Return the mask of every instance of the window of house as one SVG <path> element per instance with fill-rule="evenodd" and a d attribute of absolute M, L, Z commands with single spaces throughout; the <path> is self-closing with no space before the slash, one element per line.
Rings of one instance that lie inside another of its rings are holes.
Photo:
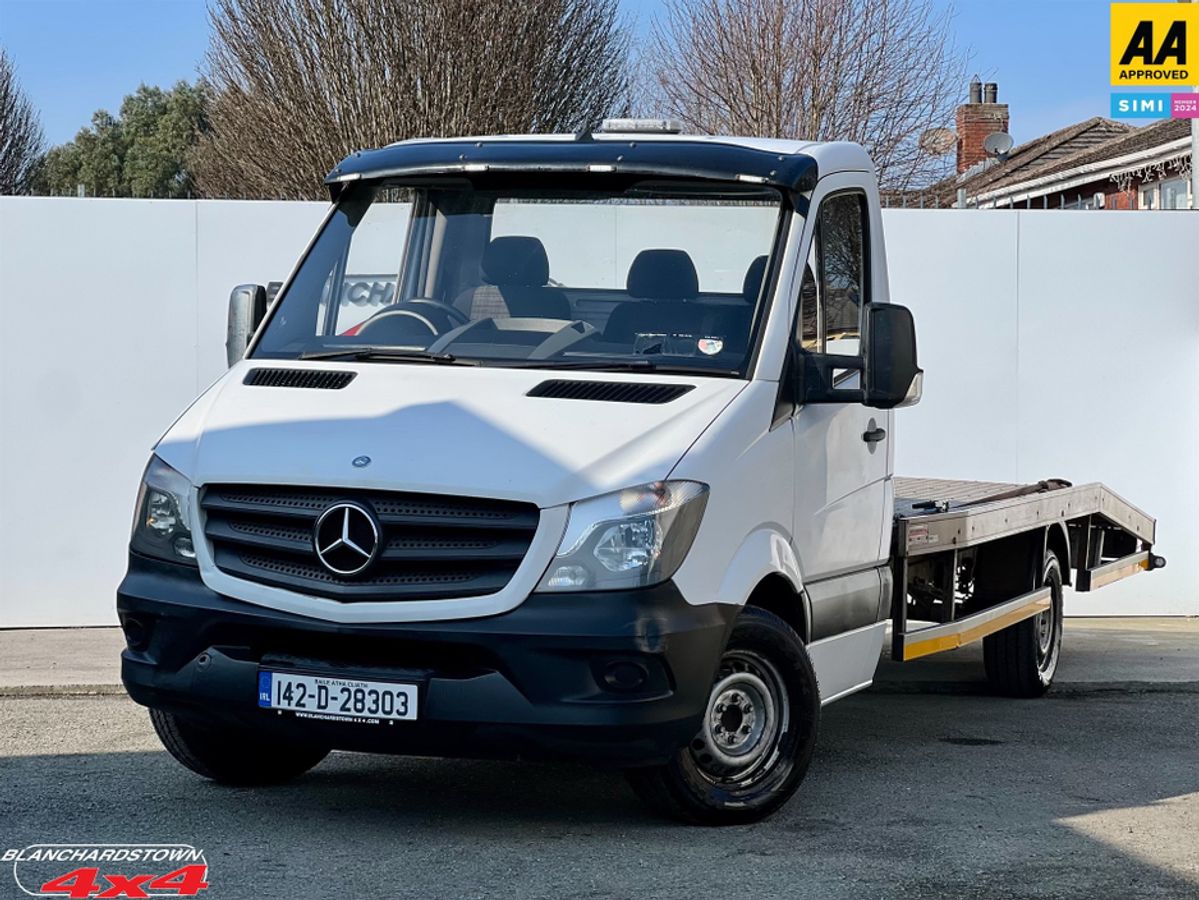
<path fill-rule="evenodd" d="M 1142 185 L 1139 192 L 1139 209 L 1161 209 L 1166 210 L 1190 208 L 1190 195 L 1188 179 L 1181 177 L 1176 177 Z"/>
<path fill-rule="evenodd" d="M 864 195 L 856 191 L 827 197 L 821 205 L 811 250 L 801 283 L 799 310 L 796 326 L 796 336 L 802 347 L 810 351 L 852 355 L 860 352 L 861 311 L 864 302 L 868 272 L 866 256 L 866 204 Z"/>
<path fill-rule="evenodd" d="M 1189 204 L 1187 180 L 1181 178 L 1167 180 L 1162 182 L 1160 187 L 1161 209 L 1187 209 Z"/>

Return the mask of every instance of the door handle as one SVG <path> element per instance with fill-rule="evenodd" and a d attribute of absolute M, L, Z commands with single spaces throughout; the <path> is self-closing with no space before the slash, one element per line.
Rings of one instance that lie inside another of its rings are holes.
<path fill-rule="evenodd" d="M 868 443 L 875 443 L 884 440 L 887 434 L 885 429 L 881 427 L 876 427 L 863 432 L 862 439 Z"/>

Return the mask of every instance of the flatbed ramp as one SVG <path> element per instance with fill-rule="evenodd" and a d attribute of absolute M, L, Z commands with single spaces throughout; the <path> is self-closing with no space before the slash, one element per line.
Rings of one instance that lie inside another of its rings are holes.
<path fill-rule="evenodd" d="M 893 607 L 893 657 L 906 660 L 960 646 L 1045 611 L 1049 605 L 1049 589 L 1038 585 L 1031 574 L 1050 550 L 1059 558 L 1065 580 L 1080 592 L 1093 590 L 1135 573 L 1164 565 L 1164 560 L 1150 552 L 1155 538 L 1155 520 L 1100 482 L 1075 486 L 1059 479 L 1023 484 L 944 479 L 895 477 L 894 486 L 893 575 L 896 589 Z M 1019 588 L 1027 571 L 1027 590 Z"/>

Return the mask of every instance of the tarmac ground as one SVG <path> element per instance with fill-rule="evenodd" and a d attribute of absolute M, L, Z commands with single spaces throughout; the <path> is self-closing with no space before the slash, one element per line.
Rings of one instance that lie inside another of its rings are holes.
<path fill-rule="evenodd" d="M 642 808 L 618 774 L 574 766 L 397 758 L 337 753 L 295 783 L 268 789 L 233 789 L 210 784 L 177 765 L 159 746 L 144 712 L 119 691 L 116 663 L 122 641 L 114 628 L 0 632 L 0 852 L 37 843 L 186 843 L 205 850 L 212 898 L 642 898 L 1147 898 L 1199 898 L 1199 621 L 1192 619 L 1069 619 L 1057 684 L 1042 700 L 1015 701 L 990 695 L 982 678 L 981 655 L 976 646 L 900 666 L 884 660 L 874 688 L 825 708 L 817 756 L 798 796 L 766 822 L 742 828 L 690 828 L 659 820 Z M 0 867 L 0 897 L 21 896 L 6 865 Z"/>

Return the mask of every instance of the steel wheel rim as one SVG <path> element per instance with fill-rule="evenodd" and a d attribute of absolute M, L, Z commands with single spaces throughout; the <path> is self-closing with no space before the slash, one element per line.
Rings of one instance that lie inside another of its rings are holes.
<path fill-rule="evenodd" d="M 1043 662 L 1048 656 L 1052 648 L 1053 634 L 1053 607 L 1035 616 L 1035 625 L 1038 643 L 1038 659 Z"/>
<path fill-rule="evenodd" d="M 1061 603 L 1061 590 L 1047 574 L 1044 584 L 1051 589 L 1051 605 L 1048 609 L 1034 617 L 1033 621 L 1037 643 L 1037 661 L 1038 669 L 1043 675 L 1055 667 L 1058 646 L 1059 614 Z"/>
<path fill-rule="evenodd" d="M 733 650 L 725 654 L 710 694 L 700 731 L 690 746 L 690 754 L 702 776 L 713 783 L 726 785 L 750 783 L 768 770 L 789 720 L 788 688 L 772 663 L 753 651 Z"/>

